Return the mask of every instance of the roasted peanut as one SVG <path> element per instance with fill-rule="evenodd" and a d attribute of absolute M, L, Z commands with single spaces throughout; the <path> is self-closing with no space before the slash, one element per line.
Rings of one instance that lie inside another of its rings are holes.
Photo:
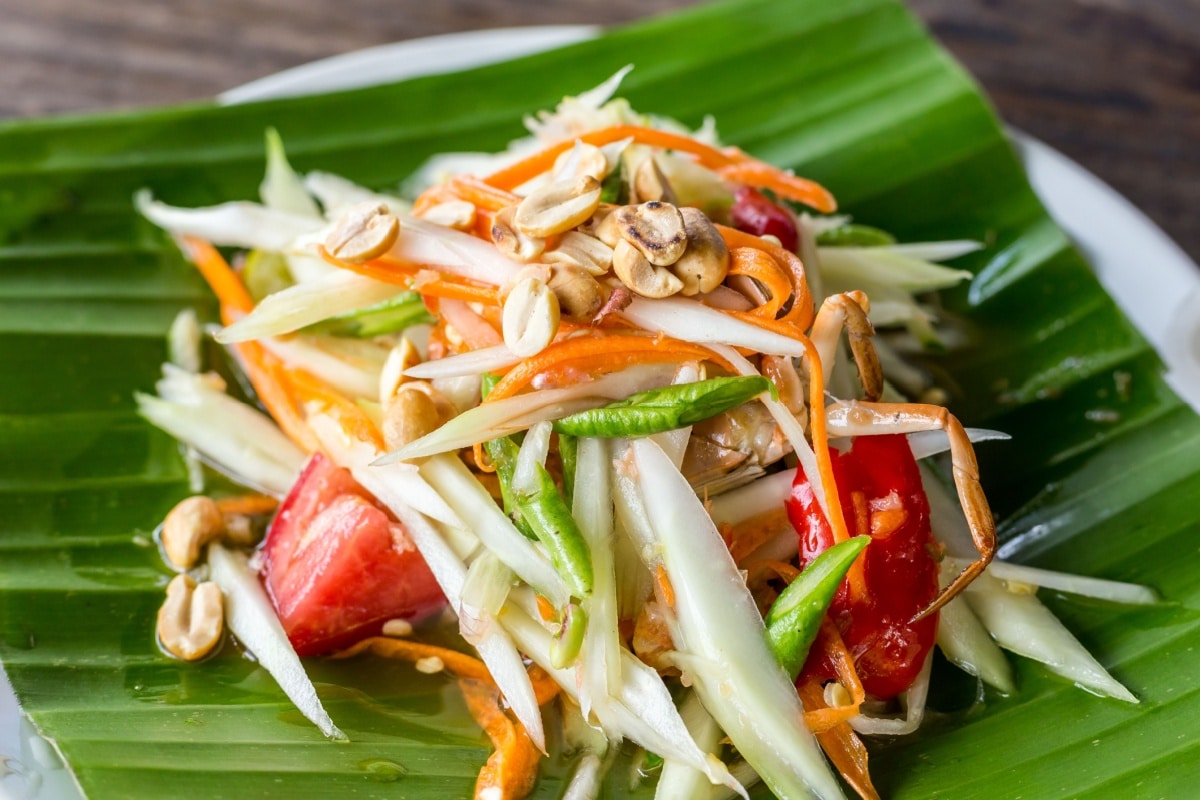
<path fill-rule="evenodd" d="M 614 273 L 631 291 L 649 298 L 661 298 L 670 296 L 679 292 L 683 286 L 682 282 L 666 268 L 654 265 L 633 245 L 623 239 L 614 250 Z"/>
<path fill-rule="evenodd" d="M 517 206 L 512 206 L 495 213 L 491 230 L 492 241 L 502 253 L 518 261 L 529 262 L 540 256 L 544 250 L 546 242 L 544 238 L 526 235 L 514 226 L 514 222 Z"/>
<path fill-rule="evenodd" d="M 716 227 L 701 210 L 688 207 L 679 210 L 684 220 L 687 244 L 682 256 L 671 265 L 670 269 L 683 283 L 681 293 L 688 296 L 712 291 L 723 282 L 728 272 L 730 263 L 730 251 Z"/>
<path fill-rule="evenodd" d="M 388 251 L 396 241 L 400 232 L 399 220 L 391 214 L 385 204 L 375 201 L 365 201 L 352 207 L 343 214 L 325 240 L 325 247 L 331 255 L 344 261 L 359 263 L 379 257 Z"/>
<path fill-rule="evenodd" d="M 654 201 L 662 201 L 673 205 L 677 204 L 676 196 L 670 185 L 669 181 L 662 171 L 655 156 L 650 156 L 642 161 L 635 173 L 633 184 L 634 195 L 639 202 Z"/>
<path fill-rule="evenodd" d="M 202 658 L 213 650 L 219 642 L 223 631 L 223 599 L 220 588 L 214 582 L 205 582 L 198 584 L 186 574 L 179 574 L 168 584 L 165 601 L 158 613 L 156 632 L 162 647 L 177 658 L 187 661 L 193 661 Z"/>
<path fill-rule="evenodd" d="M 554 164 L 553 174 L 561 178 L 576 178 L 582 176 L 589 176 L 598 181 L 602 181 L 611 169 L 603 151 L 598 147 L 577 140 L 574 147 L 565 151 L 559 155 Z M 573 168 L 569 173 L 563 174 L 563 170 L 570 164 L 574 160 Z"/>
<path fill-rule="evenodd" d="M 539 352 L 551 342 L 557 332 L 560 319 L 560 311 L 558 299 L 543 280 L 532 277 L 518 281 L 505 300 L 502 315 L 502 330 L 504 342 L 513 353 L 522 357 L 529 357 Z"/>
<path fill-rule="evenodd" d="M 600 202 L 601 186 L 596 179 L 586 175 L 581 177 L 557 181 L 535 191 L 523 199 L 517 207 L 514 219 L 516 229 L 528 236 L 544 238 L 567 231 L 588 220 L 596 210 Z"/>
<path fill-rule="evenodd" d="M 387 406 L 381 428 L 385 445 L 390 450 L 396 450 L 430 433 L 441 424 L 441 416 L 428 383 L 423 381 L 410 381 L 401 384 Z"/>
<path fill-rule="evenodd" d="M 548 263 L 574 266 L 582 269 L 595 276 L 603 275 L 611 269 L 613 258 L 613 248 L 597 238 L 580 231 L 572 230 L 563 234 L 557 247 L 543 254 L 543 260 Z"/>
<path fill-rule="evenodd" d="M 617 227 L 623 240 L 637 248 L 652 265 L 659 266 L 669 266 L 682 256 L 687 246 L 687 238 L 683 218 L 679 210 L 668 202 L 650 201 L 636 206 L 625 206 L 615 212 Z"/>
<path fill-rule="evenodd" d="M 474 226 L 477 213 L 476 207 L 468 201 L 456 200 L 441 203 L 429 208 L 420 217 L 435 224 L 460 230 L 468 230 Z"/>
<path fill-rule="evenodd" d="M 556 265 L 548 285 L 557 298 L 561 314 L 577 321 L 591 320 L 602 306 L 605 298 L 604 288 L 600 284 L 589 272 L 580 267 L 564 264 Z"/>
<path fill-rule="evenodd" d="M 166 516 L 160 534 L 163 551 L 170 565 L 180 570 L 190 569 L 199 561 L 201 551 L 209 542 L 219 538 L 225 533 L 225 524 L 223 516 L 215 501 L 205 496 L 194 496 L 185 499 L 176 505 Z"/>
<path fill-rule="evenodd" d="M 419 351 L 407 336 L 403 336 L 398 344 L 391 349 L 380 373 L 379 399 L 382 406 L 386 409 L 390 404 L 393 397 L 400 386 L 405 380 L 404 371 L 421 363 L 421 357 Z"/>

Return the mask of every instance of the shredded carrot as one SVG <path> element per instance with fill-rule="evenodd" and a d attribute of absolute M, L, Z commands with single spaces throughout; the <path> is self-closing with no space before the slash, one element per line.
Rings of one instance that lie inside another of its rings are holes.
<path fill-rule="evenodd" d="M 380 450 L 384 450 L 384 442 L 381 434 L 375 423 L 361 407 L 306 370 L 284 367 L 284 374 L 295 398 L 301 403 L 318 405 L 333 417 L 352 440 L 370 443 Z"/>
<path fill-rule="evenodd" d="M 757 236 L 724 226 L 718 225 L 718 229 L 731 252 L 734 248 L 747 247 L 761 250 L 768 255 L 790 275 L 793 296 L 792 305 L 784 319 L 793 324 L 797 330 L 806 331 L 812 324 L 815 314 L 812 295 L 807 282 L 805 267 L 800 257 L 784 248 Z"/>
<path fill-rule="evenodd" d="M 216 504 L 220 512 L 224 514 L 237 514 L 250 516 L 271 513 L 278 507 L 279 502 L 276 498 L 257 494 L 248 494 L 217 499 Z"/>
<path fill-rule="evenodd" d="M 809 419 L 812 438 L 834 542 L 839 543 L 850 538 L 833 470 L 827 430 L 824 397 L 823 370 L 818 352 L 810 340 L 806 337 L 801 340 L 805 349 L 809 375 Z M 863 569 L 864 560 L 860 555 L 851 566 L 847 573 L 846 579 L 851 597 L 857 600 L 865 600 L 868 594 Z"/>
<path fill-rule="evenodd" d="M 418 217 L 422 216 L 432 208 L 442 203 L 461 199 L 448 183 L 439 183 L 427 188 L 415 199 L 412 209 L 412 215 Z"/>
<path fill-rule="evenodd" d="M 322 246 L 318 246 L 318 252 L 323 259 L 330 264 L 382 282 L 404 286 L 419 291 L 422 295 L 495 305 L 499 305 L 499 294 L 496 287 L 480 285 L 463 279 L 454 279 L 432 270 L 438 277 L 421 282 L 419 286 L 415 286 L 419 273 L 428 268 L 390 258 L 383 258 L 361 263 L 353 263 L 334 257 Z"/>
<path fill-rule="evenodd" d="M 281 362 L 255 342 L 240 342 L 233 345 L 241 366 L 259 399 L 286 435 L 307 453 L 315 452 L 320 448 L 316 438 L 297 410 L 293 399 L 281 378 Z M 253 309 L 255 304 L 238 275 L 214 246 L 196 237 L 182 237 L 181 242 L 185 254 L 195 265 L 221 303 L 221 317 L 224 324 L 229 325 Z"/>
<path fill-rule="evenodd" d="M 850 787 L 864 800 L 879 800 L 879 795 L 871 780 L 868 768 L 868 752 L 862 741 L 847 723 L 841 722 L 828 729 L 815 734 L 819 744 Z M 798 688 L 803 705 L 811 713 L 826 708 L 820 681 L 812 680 L 803 682 Z"/>
<path fill-rule="evenodd" d="M 472 716 L 489 737 L 495 749 L 478 774 L 474 794 L 475 800 L 491 800 L 498 798 L 517 800 L 525 797 L 531 792 L 536 781 L 538 765 L 541 755 L 520 722 L 513 720 L 501 706 L 500 694 L 493 685 L 465 679 L 459 681 L 459 686 Z"/>
<path fill-rule="evenodd" d="M 476 468 L 481 472 L 490 474 L 496 472 L 498 468 L 487 458 L 483 447 L 483 443 L 474 443 L 472 450 L 472 454 Z"/>
<path fill-rule="evenodd" d="M 485 402 L 491 402 L 513 396 L 526 386 L 539 374 L 560 371 L 568 367 L 587 372 L 611 371 L 635 363 L 655 363 L 690 360 L 711 361 L 733 371 L 728 362 L 702 346 L 661 336 L 654 337 L 635 335 L 599 335 L 566 339 L 554 343 L 514 367 L 495 385 Z"/>
<path fill-rule="evenodd" d="M 846 646 L 836 626 L 826 617 L 822 622 L 817 638 L 813 646 L 821 649 L 832 664 L 839 681 L 850 693 L 851 703 L 844 706 L 823 708 L 805 713 L 805 722 L 808 727 L 815 732 L 825 731 L 859 714 L 862 704 L 865 700 L 865 691 L 858 675 L 852 656 Z"/>
<path fill-rule="evenodd" d="M 193 236 L 183 236 L 180 241 L 185 255 L 192 261 L 221 303 L 223 314 L 226 308 L 233 312 L 249 313 L 256 305 L 240 278 L 216 248 L 208 242 Z M 227 325 L 233 320 L 223 320 Z"/>
<path fill-rule="evenodd" d="M 699 163 L 711 169 L 717 169 L 748 160 L 746 155 L 736 150 L 724 151 L 704 144 L 690 137 L 641 126 L 622 124 L 572 137 L 549 147 L 525 159 L 488 176 L 485 181 L 492 186 L 510 191 L 552 168 L 557 157 L 574 146 L 576 139 L 596 147 L 630 138 L 639 143 L 689 153 L 697 157 Z"/>
<path fill-rule="evenodd" d="M 550 674 L 537 665 L 532 665 L 528 670 L 531 683 L 534 689 L 535 700 L 540 707 L 551 700 L 561 692 L 561 688 L 554 680 Z"/>
<path fill-rule="evenodd" d="M 791 295 L 793 288 L 790 278 L 770 255 L 758 248 L 736 247 L 731 250 L 731 259 L 728 274 L 745 276 L 753 279 L 765 287 L 769 295 L 769 300 L 751 312 L 773 320 Z"/>
<path fill-rule="evenodd" d="M 536 603 L 539 614 L 544 621 L 553 621 L 557 619 L 557 611 L 549 600 L 541 595 L 535 595 Z"/>
<path fill-rule="evenodd" d="M 754 160 L 748 160 L 718 168 L 718 174 L 726 180 L 772 191 L 781 198 L 805 204 L 823 213 L 829 214 L 837 211 L 837 202 L 833 195 L 824 187 L 813 181 L 795 176 L 769 164 Z"/>
<path fill-rule="evenodd" d="M 491 212 L 495 212 L 507 207 L 519 204 L 522 198 L 517 195 L 496 186 L 482 179 L 468 175 L 459 175 L 450 180 L 449 187 L 458 197 L 471 203 L 479 209 Z"/>
<path fill-rule="evenodd" d="M 655 581 L 659 598 L 668 608 L 674 609 L 676 604 L 676 597 L 673 585 L 663 565 L 659 563 L 655 570 Z"/>
<path fill-rule="evenodd" d="M 433 658 L 440 659 L 446 669 L 458 677 L 492 683 L 491 675 L 482 661 L 459 651 L 415 641 L 390 637 L 376 636 L 362 640 L 350 647 L 334 654 L 333 658 L 340 659 L 352 657 L 368 652 L 381 657 L 416 662 L 422 659 Z"/>

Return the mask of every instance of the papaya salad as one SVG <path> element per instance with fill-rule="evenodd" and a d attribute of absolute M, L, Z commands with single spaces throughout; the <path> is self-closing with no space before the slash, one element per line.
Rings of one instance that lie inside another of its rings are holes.
<path fill-rule="evenodd" d="M 139 211 L 173 236 L 219 298 L 221 325 L 202 326 L 192 311 L 176 319 L 157 395 L 138 395 L 140 414 L 181 441 L 196 494 L 173 508 L 158 532 L 163 557 L 174 571 L 156 627 L 161 649 L 178 659 L 203 660 L 230 632 L 328 738 L 346 738 L 323 707 L 299 657 L 371 654 L 451 677 L 494 749 L 475 781 L 475 798 L 519 798 L 533 791 L 552 729 L 576 758 L 563 797 L 596 797 L 619 745 L 643 753 L 658 799 L 743 795 L 760 779 L 779 798 L 875 797 L 865 741 L 913 733 L 925 717 L 933 650 L 1002 694 L 1018 690 L 1002 648 L 1032 659 L 1093 693 L 1137 703 L 1036 598 L 1039 587 L 1138 604 L 1155 600 L 1149 589 L 994 561 L 996 535 L 972 445 L 1003 433 L 965 428 L 943 405 L 948 396 L 909 355 L 953 343 L 931 294 L 971 277 L 942 263 L 980 248 L 974 241 L 903 243 L 841 215 L 826 188 L 719 143 L 711 119 L 695 131 L 612 98 L 625 72 L 526 121 L 530 134 L 499 154 L 449 154 L 432 159 L 393 196 L 320 171 L 298 174 L 271 130 L 261 200 L 185 210 L 139 193 Z M 213 468 L 243 488 L 214 481 Z"/>

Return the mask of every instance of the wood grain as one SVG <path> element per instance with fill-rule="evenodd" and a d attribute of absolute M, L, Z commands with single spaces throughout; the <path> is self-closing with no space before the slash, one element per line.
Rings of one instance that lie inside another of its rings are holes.
<path fill-rule="evenodd" d="M 322 57 L 392 41 L 470 29 L 558 23 L 616 24 L 690 5 L 687 0 L 573 0 L 548 4 L 540 0 L 402 0 L 390 3 L 359 0 L 0 0 L 0 118 L 135 107 L 202 99 L 255 78 Z M 1195 258 L 1200 258 L 1200 77 L 1200 0 L 910 0 L 910 5 L 987 89 L 1004 119 L 1077 159 L 1141 207 Z"/>

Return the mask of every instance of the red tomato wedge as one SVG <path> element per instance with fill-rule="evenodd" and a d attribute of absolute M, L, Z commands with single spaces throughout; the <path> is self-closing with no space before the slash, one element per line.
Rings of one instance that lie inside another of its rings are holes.
<path fill-rule="evenodd" d="M 938 572 L 929 520 L 929 507 L 917 465 L 903 434 L 856 437 L 849 452 L 834 453 L 833 470 L 845 518 L 852 535 L 871 534 L 873 541 L 862 555 L 866 598 L 851 598 L 844 582 L 828 610 L 853 657 L 865 690 L 878 698 L 892 698 L 912 685 L 936 639 L 937 614 L 911 624 L 910 620 L 931 602 L 938 592 Z M 803 567 L 833 544 L 832 531 L 801 468 L 798 472 L 788 504 L 789 517 L 800 536 L 800 560 Z M 815 649 L 801 675 L 828 680 L 835 678 L 834 666 Z"/>
<path fill-rule="evenodd" d="M 345 470 L 336 466 L 321 454 L 314 454 L 272 522 L 265 541 L 263 574 L 266 587 L 289 639 L 299 655 L 316 655 L 338 649 L 379 632 L 386 619 L 418 619 L 438 609 L 445 601 L 435 579 L 405 531 Z"/>

